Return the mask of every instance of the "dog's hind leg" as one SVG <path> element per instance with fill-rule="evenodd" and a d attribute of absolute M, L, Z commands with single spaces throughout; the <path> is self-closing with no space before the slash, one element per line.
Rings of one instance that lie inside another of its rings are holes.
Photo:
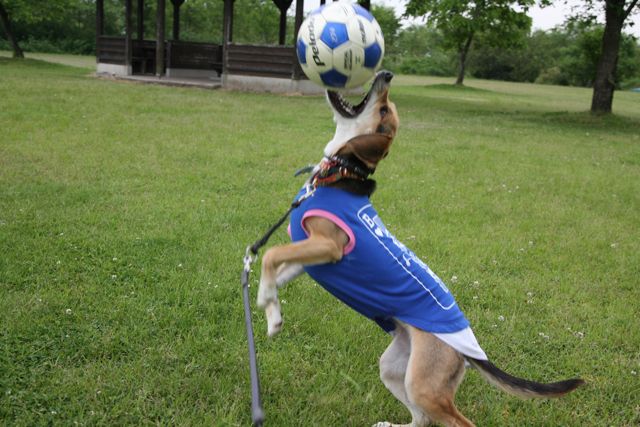
<path fill-rule="evenodd" d="M 392 332 L 393 338 L 391 343 L 380 358 L 380 378 L 389 391 L 401 402 L 405 405 L 412 415 L 412 422 L 409 424 L 400 425 L 387 422 L 380 422 L 374 425 L 374 427 L 421 427 L 429 424 L 429 420 L 419 407 L 410 402 L 405 387 L 405 374 L 408 364 L 411 351 L 410 337 L 408 332 L 403 324 L 397 323 L 396 329 Z"/>
<path fill-rule="evenodd" d="M 464 361 L 461 355 L 451 347 L 433 335 L 411 326 L 407 326 L 410 338 L 411 350 L 405 380 L 405 386 L 409 400 L 424 411 L 431 419 L 448 427 L 474 427 L 474 424 L 460 413 L 454 404 L 455 393 L 464 375 Z"/>

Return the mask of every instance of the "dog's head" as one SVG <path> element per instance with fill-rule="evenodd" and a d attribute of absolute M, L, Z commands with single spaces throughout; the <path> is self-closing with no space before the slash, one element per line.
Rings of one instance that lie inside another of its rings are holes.
<path fill-rule="evenodd" d="M 336 131 L 334 137 L 326 146 L 324 152 L 325 156 L 330 157 L 335 155 L 346 157 L 352 155 L 359 159 L 369 168 L 374 170 L 379 162 L 387 155 L 398 128 L 399 121 L 395 104 L 389 100 L 389 88 L 393 73 L 386 71 L 379 71 L 376 76 L 369 91 L 358 105 L 353 105 L 337 92 L 327 90 L 327 99 L 333 111 L 336 124 Z"/>

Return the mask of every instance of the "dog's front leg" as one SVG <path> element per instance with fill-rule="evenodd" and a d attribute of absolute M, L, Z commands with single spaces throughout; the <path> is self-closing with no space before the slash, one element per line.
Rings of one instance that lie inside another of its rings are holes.
<path fill-rule="evenodd" d="M 268 323 L 268 335 L 272 336 L 280 332 L 282 325 L 282 319 L 276 286 L 282 285 L 302 272 L 302 265 L 321 264 L 338 261 L 342 258 L 343 248 L 346 243 L 342 237 L 334 238 L 331 234 L 327 235 L 323 232 L 322 223 L 316 233 L 312 225 L 316 222 L 314 217 L 306 222 L 311 231 L 311 236 L 306 240 L 292 244 L 273 247 L 266 251 L 262 260 L 262 269 L 257 301 L 258 306 L 265 309 Z M 280 278 L 283 283 L 278 283 Z"/>
<path fill-rule="evenodd" d="M 304 266 L 300 263 L 283 262 L 277 269 L 274 276 L 272 268 L 268 268 L 268 262 L 263 260 L 263 264 L 258 296 L 258 306 L 265 309 L 268 326 L 268 335 L 272 336 L 276 334 L 281 330 L 282 324 L 282 318 L 280 305 L 278 297 L 277 289 L 283 287 L 289 282 L 304 273 Z M 265 259 L 270 259 L 269 255 L 265 254 Z"/>
<path fill-rule="evenodd" d="M 277 288 L 279 289 L 283 287 L 288 283 L 304 273 L 304 266 L 300 263 L 284 263 L 277 269 L 276 280 Z"/>

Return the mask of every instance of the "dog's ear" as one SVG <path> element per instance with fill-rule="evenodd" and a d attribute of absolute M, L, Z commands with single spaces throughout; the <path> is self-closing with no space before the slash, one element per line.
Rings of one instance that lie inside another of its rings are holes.
<path fill-rule="evenodd" d="M 379 161 L 386 157 L 393 139 L 390 136 L 382 134 L 368 134 L 357 136 L 351 139 L 339 150 L 338 154 L 342 155 L 351 154 L 355 156 L 369 167 L 375 169 Z"/>

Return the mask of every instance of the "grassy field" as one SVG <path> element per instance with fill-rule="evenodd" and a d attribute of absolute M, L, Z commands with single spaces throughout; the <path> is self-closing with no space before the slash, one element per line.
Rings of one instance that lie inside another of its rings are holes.
<path fill-rule="evenodd" d="M 297 97 L 172 88 L 99 80 L 87 76 L 87 70 L 31 60 L 0 59 L 0 407 L 0 425 L 246 425 L 250 423 L 247 354 L 239 279 L 244 249 L 285 211 L 302 180 L 291 177 L 296 168 L 317 161 L 333 129 L 328 109 L 321 97 Z M 524 402 L 495 390 L 471 370 L 458 393 L 458 408 L 480 426 L 635 426 L 640 419 L 640 94 L 616 93 L 614 117 L 589 116 L 590 90 L 469 80 L 466 88 L 449 86 L 450 80 L 398 77 L 392 93 L 403 124 L 390 156 L 376 171 L 379 188 L 372 198 L 388 228 L 417 253 L 452 289 L 487 353 L 496 364 L 513 374 L 543 381 L 581 375 L 589 385 L 562 400 Z M 306 277 L 281 292 L 285 324 L 281 336 L 267 340 L 264 315 L 253 311 L 268 426 L 366 426 L 380 420 L 409 421 L 408 415 L 378 380 L 377 359 L 390 340 L 373 324 L 341 305 Z M 284 229 L 272 241 L 286 242 Z"/>

